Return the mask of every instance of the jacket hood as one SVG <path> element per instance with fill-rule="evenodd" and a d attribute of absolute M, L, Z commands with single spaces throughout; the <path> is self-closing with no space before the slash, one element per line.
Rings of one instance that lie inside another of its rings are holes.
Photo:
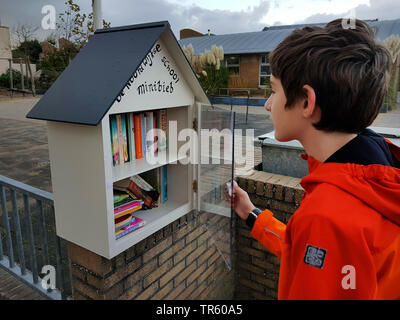
<path fill-rule="evenodd" d="M 301 182 L 302 187 L 308 192 L 311 192 L 315 185 L 322 183 L 328 183 L 334 185 L 348 193 L 359 199 L 396 224 L 400 226 L 400 169 L 393 167 L 381 165 L 361 165 L 349 163 L 322 163 L 310 156 L 303 153 L 302 158 L 308 161 L 309 171 L 309 175 L 303 178 Z M 390 150 L 395 157 L 400 161 L 400 148 L 388 141 Z"/>

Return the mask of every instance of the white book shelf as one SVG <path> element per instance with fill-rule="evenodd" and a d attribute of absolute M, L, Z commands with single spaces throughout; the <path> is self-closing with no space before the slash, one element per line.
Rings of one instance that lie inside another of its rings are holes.
<path fill-rule="evenodd" d="M 200 199 L 193 189 L 200 177 L 199 166 L 189 162 L 186 155 L 179 156 L 179 152 L 171 152 L 168 144 L 165 160 L 160 163 L 149 163 L 144 159 L 135 159 L 122 165 L 114 166 L 112 162 L 110 127 L 110 115 L 167 109 L 167 121 L 176 124 L 176 133 L 188 128 L 193 128 L 194 119 L 198 119 L 197 133 L 200 128 L 201 105 L 210 103 L 167 22 L 161 22 L 98 31 L 28 115 L 28 117 L 47 121 L 49 151 L 57 235 L 106 258 L 110 259 L 193 210 L 200 209 Z M 142 227 L 116 240 L 114 214 L 113 183 L 165 165 L 167 168 L 167 178 L 168 200 L 157 208 L 137 211 L 133 214 L 147 221 Z M 210 208 L 221 215 L 230 216 L 217 208 Z M 187 141 L 177 141 L 177 151 L 183 144 Z M 167 135 L 168 141 L 178 138 Z"/>
<path fill-rule="evenodd" d="M 158 157 L 166 160 L 162 162 L 152 163 L 149 164 L 146 158 L 136 159 L 132 161 L 119 165 L 113 167 L 112 171 L 113 181 L 114 182 L 125 179 L 138 174 L 155 169 L 159 167 L 173 163 L 184 161 L 188 157 L 185 155 L 180 156 L 176 154 L 169 155 L 167 151 L 164 151 L 163 154 L 158 153 Z"/>
<path fill-rule="evenodd" d="M 136 159 L 123 165 L 113 166 L 112 161 L 111 141 L 109 121 L 109 113 L 102 120 L 101 125 L 96 127 L 52 122 L 48 122 L 50 154 L 54 196 L 55 194 L 56 226 L 58 235 L 70 241 L 87 248 L 107 258 L 111 258 L 154 233 L 170 223 L 194 209 L 192 184 L 194 177 L 193 165 L 180 163 L 186 156 L 179 156 L 166 157 L 165 163 L 151 164 L 147 163 L 146 159 Z M 116 240 L 115 231 L 113 193 L 113 183 L 156 168 L 167 164 L 167 178 L 168 200 L 157 208 L 135 211 L 134 215 L 147 221 L 144 226 Z M 167 121 L 176 121 L 180 130 L 188 127 L 192 122 L 194 105 L 167 108 Z"/>

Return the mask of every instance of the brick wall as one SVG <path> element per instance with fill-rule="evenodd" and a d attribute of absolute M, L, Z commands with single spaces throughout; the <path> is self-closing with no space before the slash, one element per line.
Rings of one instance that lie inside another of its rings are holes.
<path fill-rule="evenodd" d="M 250 235 L 250 230 L 243 221 L 235 216 L 233 228 L 234 233 L 233 244 L 233 268 L 229 271 L 220 253 L 228 251 L 229 247 L 218 234 L 228 235 L 226 227 L 227 218 L 205 213 L 197 214 L 192 212 L 172 223 L 114 258 L 109 260 L 69 242 L 69 249 L 74 299 L 163 299 L 167 300 L 202 299 L 276 299 L 277 295 L 280 260 L 271 254 Z M 261 209 L 269 209 L 274 212 L 274 216 L 286 224 L 293 213 L 298 207 L 304 191 L 299 184 L 300 179 L 255 170 L 253 174 L 237 178 L 238 184 L 248 192 L 253 203 Z M 218 251 L 215 246 L 216 242 L 218 246 Z"/>
<path fill-rule="evenodd" d="M 236 229 L 237 234 L 236 251 L 237 256 L 235 290 L 235 298 L 240 299 L 277 299 L 280 260 L 269 252 L 257 241 L 250 234 L 250 229 L 241 219 L 237 218 Z M 299 183 L 301 179 L 263 172 L 259 171 L 255 171 L 252 175 L 236 178 L 240 187 L 247 191 L 254 205 L 263 210 L 268 208 L 273 212 L 275 217 L 286 224 L 299 205 L 304 191 Z"/>
<path fill-rule="evenodd" d="M 215 226 L 223 223 L 224 218 L 204 213 L 197 215 L 193 213 L 189 213 L 114 258 L 109 260 L 74 244 L 69 242 L 69 250 L 74 299 L 167 299 L 232 299 L 234 292 L 234 271 L 227 268 L 221 255 L 215 248 L 214 242 L 215 238 L 209 227 L 210 221 Z"/>

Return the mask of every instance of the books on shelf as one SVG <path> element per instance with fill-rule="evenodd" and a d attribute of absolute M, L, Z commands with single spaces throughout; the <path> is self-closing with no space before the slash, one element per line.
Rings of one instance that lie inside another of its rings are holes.
<path fill-rule="evenodd" d="M 114 221 L 115 233 L 120 235 L 120 238 L 126 230 L 131 228 L 136 220 L 140 218 L 135 217 L 132 213 L 141 209 L 143 205 L 143 201 L 132 197 L 123 190 L 124 188 L 120 186 L 125 184 L 118 184 L 114 186 Z M 133 228 L 129 233 L 134 230 Z"/>
<path fill-rule="evenodd" d="M 154 125 L 153 112 L 145 112 L 145 119 L 146 123 L 145 127 L 147 132 L 145 137 L 146 149 L 146 158 L 149 158 L 154 156 L 154 133 L 153 128 L 154 130 Z"/>
<path fill-rule="evenodd" d="M 118 238 L 137 229 L 145 223 L 142 218 L 139 222 L 136 226 L 135 221 L 140 218 L 133 215 L 134 212 L 145 209 L 149 210 L 166 202 L 168 198 L 167 193 L 167 166 L 165 165 L 161 167 L 156 168 L 132 177 L 117 181 L 113 184 L 114 194 L 114 211 L 115 231 Z"/>
<path fill-rule="evenodd" d="M 161 202 L 164 203 L 168 200 L 167 187 L 167 166 L 163 166 L 160 168 L 161 172 Z"/>
<path fill-rule="evenodd" d="M 110 115 L 110 126 L 111 140 L 112 148 L 111 146 L 113 163 L 114 166 L 118 164 L 119 164 L 119 150 L 118 133 L 117 120 L 115 115 Z"/>
<path fill-rule="evenodd" d="M 122 125 L 122 119 L 121 114 L 117 114 L 116 116 L 117 122 L 118 141 L 119 159 L 119 163 L 117 164 L 123 164 L 124 162 L 124 149 L 123 144 Z"/>
<path fill-rule="evenodd" d="M 116 232 L 124 227 L 128 225 L 135 220 L 135 217 L 130 214 L 128 215 L 126 215 L 119 218 L 115 219 L 115 232 Z"/>
<path fill-rule="evenodd" d="M 146 224 L 145 220 L 142 219 L 137 217 L 134 217 L 134 221 L 123 227 L 119 230 L 115 232 L 116 236 L 116 239 L 118 239 L 140 228 Z"/>
<path fill-rule="evenodd" d="M 140 201 L 136 200 L 124 205 L 120 207 L 114 209 L 114 219 L 116 219 L 125 216 L 134 212 L 141 209 L 143 204 L 143 201 Z"/>
<path fill-rule="evenodd" d="M 110 115 L 110 131 L 113 166 L 120 165 L 129 162 L 133 162 L 137 159 L 148 158 L 153 156 L 160 151 L 164 153 L 167 149 L 167 132 L 168 128 L 167 119 L 167 109 L 151 111 L 136 113 L 127 113 Z M 160 129 L 164 131 L 164 135 L 159 137 L 154 129 Z"/>
<path fill-rule="evenodd" d="M 141 118 L 139 114 L 135 114 L 134 116 L 133 114 L 134 120 L 134 135 L 135 153 L 136 159 L 140 159 L 143 158 L 142 146 L 142 142 L 141 125 Z"/>
<path fill-rule="evenodd" d="M 142 152 L 144 159 L 146 156 L 146 131 L 147 133 L 146 124 L 145 113 L 143 112 L 144 113 L 140 113 L 141 121 L 141 134 L 142 142 L 141 140 L 142 146 Z"/>
<path fill-rule="evenodd" d="M 127 119 L 128 119 L 126 114 L 122 114 L 121 116 L 122 122 L 121 120 L 122 132 L 122 144 L 123 148 L 124 162 L 129 162 L 128 144 L 128 134 L 127 130 L 128 126 L 127 123 Z"/>
<path fill-rule="evenodd" d="M 127 116 L 129 120 L 129 131 L 128 135 L 129 151 L 129 155 L 132 162 L 134 158 L 135 160 L 136 158 L 135 139 L 134 136 L 135 136 L 134 129 L 134 115 L 135 114 L 131 113 L 127 115 Z"/>
<path fill-rule="evenodd" d="M 156 198 L 151 196 L 149 191 L 146 191 L 140 187 L 132 180 L 131 180 L 127 188 L 127 190 L 142 200 L 143 200 L 144 204 L 147 208 L 152 208 L 156 206 L 157 204 L 158 196 L 156 200 Z"/>
<path fill-rule="evenodd" d="M 158 151 L 161 152 L 166 151 L 167 149 L 167 132 L 168 128 L 167 115 L 167 110 L 165 109 L 159 111 L 159 128 L 166 134 L 162 137 L 160 137 L 160 138 L 157 144 L 158 144 Z"/>

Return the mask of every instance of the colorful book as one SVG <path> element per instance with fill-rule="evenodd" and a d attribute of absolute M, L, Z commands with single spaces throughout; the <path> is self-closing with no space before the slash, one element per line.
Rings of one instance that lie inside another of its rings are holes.
<path fill-rule="evenodd" d="M 128 194 L 120 192 L 121 191 L 115 190 L 114 189 L 113 202 L 114 200 L 114 205 L 122 201 L 128 200 L 132 200 Z"/>
<path fill-rule="evenodd" d="M 146 136 L 146 124 L 145 113 L 140 113 L 141 119 L 141 124 L 142 146 L 142 152 L 144 159 L 146 156 L 146 140 L 145 142 Z"/>
<path fill-rule="evenodd" d="M 135 217 L 134 217 L 131 215 L 128 215 L 115 219 L 115 231 L 117 231 L 127 226 L 131 223 L 135 221 Z"/>
<path fill-rule="evenodd" d="M 114 208 L 121 205 L 135 200 L 136 199 L 132 199 L 130 195 L 125 192 L 125 195 L 115 195 L 114 193 Z"/>
<path fill-rule="evenodd" d="M 157 112 L 154 112 L 153 115 L 153 127 L 155 131 L 158 127 L 157 116 Z M 157 134 L 154 134 L 154 153 L 157 153 L 158 151 L 158 145 L 157 140 L 158 142 L 158 138 Z"/>
<path fill-rule="evenodd" d="M 167 119 L 167 110 L 165 109 L 159 111 L 159 116 L 160 128 L 164 133 L 165 134 L 164 137 L 159 137 L 158 144 L 158 148 L 159 152 L 161 152 L 166 151 L 167 147 L 167 132 L 168 128 Z"/>
<path fill-rule="evenodd" d="M 123 205 L 119 207 L 114 209 L 114 213 L 115 215 L 137 207 L 141 205 L 142 205 L 142 201 L 138 200 L 134 200 L 134 201 Z"/>
<path fill-rule="evenodd" d="M 118 239 L 142 227 L 146 224 L 145 220 L 141 219 L 142 218 L 135 217 L 135 221 L 124 227 L 115 233 L 116 235 L 116 239 Z"/>
<path fill-rule="evenodd" d="M 137 206 L 133 206 L 128 209 L 127 209 L 124 211 L 120 211 L 116 213 L 114 213 L 114 219 L 116 219 L 132 213 L 141 209 L 142 209 L 142 205 L 135 205 Z"/>
<path fill-rule="evenodd" d="M 112 150 L 113 164 L 114 166 L 119 164 L 119 150 L 118 133 L 117 120 L 115 115 L 110 115 L 110 126 L 111 134 L 112 146 Z"/>
<path fill-rule="evenodd" d="M 114 193 L 113 197 L 114 203 L 125 199 L 129 197 L 129 195 L 128 194 L 124 194 L 121 192 L 120 194 L 118 191 L 114 191 Z"/>
<path fill-rule="evenodd" d="M 117 114 L 116 117 L 117 121 L 118 135 L 118 140 L 119 158 L 119 164 L 123 164 L 124 162 L 124 145 L 122 131 L 122 119 L 121 114 Z"/>
<path fill-rule="evenodd" d="M 161 193 L 162 203 L 164 203 L 168 200 L 167 183 L 167 167 L 166 165 L 161 167 Z"/>
<path fill-rule="evenodd" d="M 142 147 L 142 138 L 141 131 L 142 133 L 141 124 L 141 117 L 139 114 L 135 114 L 134 117 L 134 123 L 135 147 L 135 151 L 136 159 L 140 159 L 143 158 Z"/>
<path fill-rule="evenodd" d="M 130 178 L 132 180 L 141 188 L 149 194 L 157 204 L 158 205 L 162 204 L 161 203 L 161 199 L 160 195 L 161 191 L 161 168 L 157 168 L 152 170 L 139 174 L 141 175 L 136 175 Z"/>
<path fill-rule="evenodd" d="M 140 200 L 137 196 L 136 196 L 130 191 L 126 188 L 130 185 L 129 184 L 130 181 L 129 178 L 125 179 L 114 182 L 113 187 L 113 189 L 118 191 L 126 193 L 133 199 Z"/>
<path fill-rule="evenodd" d="M 114 204 L 114 210 L 117 209 L 118 209 L 125 205 L 131 204 L 135 201 L 139 201 L 137 200 L 132 200 L 130 196 L 129 199 L 124 200 Z"/>
<path fill-rule="evenodd" d="M 114 158 L 113 145 L 113 141 L 112 124 L 112 115 L 110 115 L 109 119 L 110 135 L 111 149 L 112 161 L 112 165 L 115 166 Z"/>
<path fill-rule="evenodd" d="M 128 187 L 130 180 L 130 178 L 126 178 L 126 179 L 119 180 L 113 183 L 113 189 L 117 191 L 115 192 L 126 193 L 126 188 Z"/>
<path fill-rule="evenodd" d="M 153 158 L 154 156 L 154 130 L 153 132 L 154 125 L 153 112 L 145 112 L 146 130 L 146 158 Z"/>
<path fill-rule="evenodd" d="M 152 197 L 146 192 L 139 187 L 135 182 L 131 180 L 127 189 L 127 191 L 131 192 L 133 194 L 144 201 L 144 205 L 149 208 L 151 208 L 155 207 L 156 203 Z"/>
<path fill-rule="evenodd" d="M 134 115 L 135 114 L 132 113 L 128 114 L 129 122 L 129 134 L 128 136 L 130 156 L 130 161 L 134 161 L 132 160 L 136 159 L 135 146 L 134 124 Z"/>
<path fill-rule="evenodd" d="M 146 180 L 145 179 L 149 178 L 149 175 L 153 175 L 153 173 L 151 173 L 155 170 L 153 170 L 140 174 L 144 176 L 136 175 L 129 178 L 130 180 L 135 182 L 139 187 L 145 191 L 153 191 L 156 185 L 153 180 L 150 183 Z"/>
<path fill-rule="evenodd" d="M 129 160 L 128 140 L 127 121 L 127 116 L 126 114 L 122 114 L 121 116 L 122 134 L 123 144 L 123 148 L 124 162 L 128 162 Z"/>

